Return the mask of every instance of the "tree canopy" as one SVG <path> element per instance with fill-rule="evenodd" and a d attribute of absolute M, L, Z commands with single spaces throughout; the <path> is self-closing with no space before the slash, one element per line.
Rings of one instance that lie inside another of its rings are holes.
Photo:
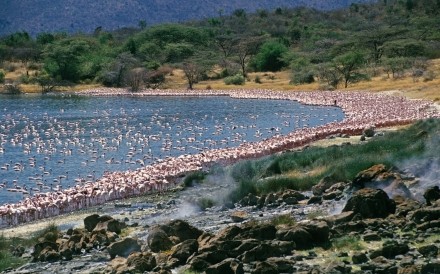
<path fill-rule="evenodd" d="M 374 66 L 391 70 L 397 76 L 399 68 L 406 68 L 410 58 L 440 58 L 440 31 L 439 0 L 413 0 L 408 1 L 379 1 L 368 4 L 353 4 L 349 8 L 325 12 L 307 8 L 262 10 L 252 13 L 237 9 L 230 16 L 219 13 L 218 17 L 182 23 L 150 25 L 141 20 L 138 28 L 123 28 L 110 31 L 97 27 L 93 33 L 69 35 L 65 33 L 41 33 L 33 37 L 23 30 L 0 38 L 0 62 L 23 62 L 26 67 L 38 68 L 40 74 L 53 81 L 67 81 L 72 83 L 93 82 L 111 86 L 130 86 L 134 81 L 150 87 L 148 77 L 154 75 L 165 81 L 164 73 L 169 73 L 170 68 L 180 68 L 188 71 L 187 81 L 190 88 L 202 77 L 223 77 L 240 73 L 245 77 L 249 71 L 277 71 L 288 67 L 292 72 L 292 83 L 307 83 L 319 80 L 335 87 L 340 83 L 345 87 L 360 79 L 366 79 L 364 68 Z M 221 68 L 221 73 L 209 73 L 214 67 Z"/>

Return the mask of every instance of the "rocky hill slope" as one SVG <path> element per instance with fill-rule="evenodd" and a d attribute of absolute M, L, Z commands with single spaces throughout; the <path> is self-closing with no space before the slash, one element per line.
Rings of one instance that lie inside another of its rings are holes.
<path fill-rule="evenodd" d="M 5 0 L 1 2 L 0 13 L 0 35 L 21 31 L 26 31 L 32 34 L 47 32 L 66 31 L 70 33 L 75 32 L 91 32 L 96 28 L 100 26 L 108 30 L 132 26 L 137 27 L 139 22 L 143 20 L 148 24 L 154 24 L 168 22 L 178 22 L 209 17 L 218 16 L 220 12 L 228 14 L 237 9 L 244 9 L 250 13 L 259 9 L 274 9 L 278 7 L 289 7 L 306 6 L 324 10 L 346 7 L 355 2 L 367 2 L 367 0 L 330 0 L 326 1 L 316 0 L 270 0 L 248 1 L 243 0 L 221 1 L 209 0 L 203 1 L 187 0 L 183 1 L 169 0 L 136 0 L 122 1 L 112 0 L 108 1 L 66 0 Z"/>
<path fill-rule="evenodd" d="M 133 203 L 128 205 L 112 216 L 93 214 L 85 218 L 82 226 L 57 234 L 47 233 L 33 249 L 26 251 L 17 247 L 16 256 L 31 256 L 34 261 L 11 273 L 152 273 L 396 273 L 440 273 L 440 235 L 440 191 L 437 185 L 425 191 L 423 200 L 417 201 L 413 190 L 419 190 L 417 178 L 396 169 L 388 169 L 381 165 L 376 165 L 362 172 L 351 183 L 340 183 L 329 186 L 324 180 L 314 187 L 312 192 L 302 193 L 291 190 L 260 196 L 249 195 L 240 201 L 235 208 L 215 207 L 208 210 L 195 212 L 188 206 L 188 202 L 196 193 L 221 192 L 227 187 L 225 180 L 219 185 L 198 185 L 178 193 L 172 198 L 167 198 L 153 206 L 136 207 Z M 385 189 L 377 189 L 378 185 Z"/>

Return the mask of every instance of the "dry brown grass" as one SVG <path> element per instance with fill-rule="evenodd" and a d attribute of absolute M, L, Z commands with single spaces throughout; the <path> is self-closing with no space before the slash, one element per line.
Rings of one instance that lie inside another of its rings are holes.
<path fill-rule="evenodd" d="M 327 170 L 327 168 L 323 166 L 318 166 L 320 167 L 316 167 L 310 170 L 303 170 L 305 171 L 295 169 L 295 170 L 290 171 L 285 174 L 288 177 L 293 178 L 297 178 L 299 179 L 307 177 L 311 177 L 319 175 L 323 173 Z"/>
<path fill-rule="evenodd" d="M 364 81 L 350 85 L 346 90 L 362 90 L 376 92 L 384 92 L 389 94 L 403 96 L 416 99 L 428 99 L 440 103 L 440 59 L 430 60 L 428 69 L 434 73 L 435 77 L 432 81 L 423 81 L 422 77 L 416 81 L 408 75 L 400 79 L 387 78 L 385 73 L 373 78 L 369 81 Z M 320 84 L 316 83 L 300 85 L 294 85 L 290 84 L 290 70 L 279 72 L 270 72 L 266 73 L 262 72 L 248 74 L 248 79 L 244 85 L 226 85 L 222 79 L 206 81 L 202 81 L 194 85 L 194 89 L 207 89 L 207 88 L 224 90 L 237 89 L 265 89 L 297 91 L 312 91 L 320 89 Z M 167 76 L 167 81 L 163 88 L 170 89 L 186 89 L 188 86 L 183 71 L 179 69 L 175 69 L 171 75 Z M 15 71 L 6 73 L 6 79 L 14 81 L 27 73 L 22 63 L 14 63 L 18 67 Z M 58 88 L 61 91 L 66 91 L 73 90 L 77 91 L 99 87 L 96 83 L 88 85 L 82 84 L 71 87 Z M 41 91 L 38 85 L 21 85 L 22 90 L 29 93 Z M 261 83 L 256 83 L 255 78 L 259 76 Z M 34 75 L 35 71 L 29 71 L 30 75 Z"/>

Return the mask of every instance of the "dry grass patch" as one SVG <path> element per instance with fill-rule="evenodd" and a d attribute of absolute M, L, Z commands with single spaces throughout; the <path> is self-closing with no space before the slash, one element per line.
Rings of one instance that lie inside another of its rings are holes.
<path fill-rule="evenodd" d="M 286 177 L 292 178 L 303 179 L 301 178 L 311 177 L 320 176 L 323 174 L 327 171 L 327 167 L 323 166 L 320 166 L 316 167 L 311 168 L 313 169 L 307 170 L 297 170 L 297 169 L 290 171 L 285 174 Z"/>

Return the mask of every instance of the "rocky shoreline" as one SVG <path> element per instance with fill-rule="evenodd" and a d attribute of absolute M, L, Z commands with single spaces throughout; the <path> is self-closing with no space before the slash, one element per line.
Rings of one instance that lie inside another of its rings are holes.
<path fill-rule="evenodd" d="M 437 185 L 426 190 L 423 201 L 418 201 L 415 194 L 417 178 L 404 172 L 377 165 L 360 173 L 352 182 L 329 185 L 323 180 L 309 192 L 304 193 L 288 190 L 259 197 L 248 195 L 232 208 L 217 206 L 202 211 L 191 204 L 191 200 L 202 194 L 219 196 L 229 185 L 224 179 L 219 183 L 209 182 L 168 194 L 160 201 L 141 204 L 129 203 L 121 204 L 109 215 L 91 214 L 84 218 L 80 226 L 64 230 L 58 235 L 47 235 L 31 250 L 26 250 L 19 255 L 31 257 L 33 261 L 10 273 L 186 273 L 261 273 L 440 273 L 440 191 Z M 385 191 L 374 187 L 385 184 Z"/>

